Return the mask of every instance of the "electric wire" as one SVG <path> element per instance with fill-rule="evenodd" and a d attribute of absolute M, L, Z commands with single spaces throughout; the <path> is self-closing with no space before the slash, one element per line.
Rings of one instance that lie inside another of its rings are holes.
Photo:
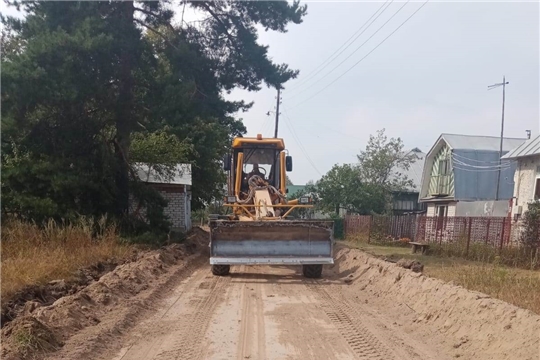
<path fill-rule="evenodd" d="M 513 163 L 509 162 L 501 163 L 501 165 L 478 165 L 468 164 L 459 160 L 459 159 L 454 158 L 452 159 L 454 163 L 455 164 L 456 164 L 467 167 L 481 169 L 493 169 L 504 168 L 508 168 L 512 167 Z"/>
<path fill-rule="evenodd" d="M 295 141 L 298 145 L 300 149 L 308 161 L 317 173 L 322 177 L 322 173 L 319 171 L 310 157 L 308 153 L 305 149 L 299 138 L 294 130 L 292 123 L 292 121 L 286 112 L 285 111 L 286 118 L 287 116 L 287 121 L 284 121 Z"/>
<path fill-rule="evenodd" d="M 302 86 L 319 73 L 320 73 L 319 69 L 323 69 L 332 63 L 336 59 L 358 39 L 373 23 L 376 20 L 384 13 L 394 0 L 388 0 L 384 3 L 383 3 L 371 17 L 336 50 L 324 61 L 320 64 L 313 70 L 303 79 L 297 84 L 293 84 L 291 88 L 287 90 L 289 92 Z M 357 35 L 358 32 L 362 30 L 376 14 L 377 15 L 375 18 L 361 33 Z M 354 38 L 346 47 L 345 45 L 354 37 Z M 378 15 L 377 14 L 382 8 L 383 10 Z M 339 51 L 339 52 L 336 56 L 335 54 Z"/>
<path fill-rule="evenodd" d="M 497 169 L 475 169 L 465 168 L 458 166 L 454 166 L 454 169 L 463 170 L 461 171 L 478 172 L 495 172 L 508 170 L 511 168 Z"/>
<path fill-rule="evenodd" d="M 350 58 L 368 42 L 394 18 L 411 0 L 408 0 L 384 23 L 366 40 L 351 53 L 344 59 L 327 73 L 317 80 L 311 86 L 318 83 L 324 79 L 332 73 L 337 69 Z M 296 97 L 304 92 L 310 88 L 302 91 L 296 94 L 293 94 L 290 98 Z"/>
<path fill-rule="evenodd" d="M 339 76 L 323 88 L 308 98 L 303 101 L 287 109 L 289 110 L 295 108 L 305 103 L 313 98 L 325 90 L 336 82 L 366 58 L 372 53 L 397 31 L 406 23 L 421 9 L 431 0 L 426 0 L 422 5 L 393 31 L 369 52 L 368 53 Z"/>
<path fill-rule="evenodd" d="M 464 161 L 469 161 L 481 163 L 499 163 L 499 161 L 497 160 L 480 160 L 469 158 L 465 156 L 458 154 L 454 152 L 451 156 L 456 157 Z M 506 161 L 510 161 L 508 160 L 502 160 L 503 162 Z"/>

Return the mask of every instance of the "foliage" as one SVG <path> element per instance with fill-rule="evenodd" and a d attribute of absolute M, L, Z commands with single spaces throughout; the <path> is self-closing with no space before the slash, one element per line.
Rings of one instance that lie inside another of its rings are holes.
<path fill-rule="evenodd" d="M 314 214 L 314 213 L 318 208 L 318 197 L 315 185 L 312 181 L 309 181 L 303 189 L 300 189 L 294 193 L 286 195 L 288 199 L 291 200 L 297 199 L 303 196 L 307 196 L 311 197 L 314 208 L 297 208 L 292 211 L 290 215 L 291 217 L 304 219 L 311 218 Z"/>
<path fill-rule="evenodd" d="M 334 238 L 337 239 L 344 239 L 345 237 L 345 219 L 342 217 L 332 214 L 331 217 L 334 223 Z"/>
<path fill-rule="evenodd" d="M 286 175 L 286 185 L 294 185 L 292 181 L 289 177 L 290 176 Z"/>
<path fill-rule="evenodd" d="M 361 181 L 360 170 L 357 166 L 348 164 L 342 165 L 334 165 L 331 170 L 320 179 L 316 184 L 317 194 L 319 198 L 320 209 L 325 212 L 339 214 L 339 209 L 343 208 L 350 212 L 360 214 L 380 213 L 384 211 L 385 205 L 385 197 L 381 187 L 374 184 L 365 183 Z"/>
<path fill-rule="evenodd" d="M 284 33 L 288 23 L 300 24 L 307 9 L 296 2 L 187 2 L 207 20 L 188 24 L 173 25 L 171 2 L 46 2 L 31 1 L 20 4 L 28 15 L 22 20 L 3 18 L 2 44 L 4 51 L 2 59 L 2 212 L 40 221 L 47 218 L 74 219 L 79 215 L 113 214 L 125 219 L 130 195 L 150 206 L 146 212 L 158 216 L 164 203 L 140 187 L 130 168 L 135 161 L 149 162 L 164 171 L 177 161 L 192 163 L 194 209 L 219 196 L 225 179 L 219 161 L 229 148 L 232 137 L 244 133 L 246 128 L 233 115 L 252 106 L 243 102 L 226 101 L 222 95 L 236 87 L 257 91 L 263 83 L 276 88 L 298 74 L 283 64 L 275 64 L 268 56 L 268 47 L 258 44 L 257 26 Z"/>
<path fill-rule="evenodd" d="M 528 210 L 524 214 L 523 218 L 522 223 L 523 230 L 520 235 L 520 241 L 525 247 L 529 249 L 533 249 L 537 252 L 540 247 L 540 201 L 536 201 L 528 204 Z"/>
<path fill-rule="evenodd" d="M 339 214 L 339 209 L 344 209 L 349 213 L 354 213 L 363 215 L 384 213 L 388 210 L 391 203 L 391 193 L 397 191 L 408 189 L 413 186 L 412 182 L 404 173 L 416 159 L 416 155 L 412 153 L 406 153 L 402 150 L 404 146 L 401 139 L 387 138 L 384 128 L 375 135 L 371 135 L 365 150 L 358 155 L 358 164 L 354 165 L 348 164 L 336 165 L 318 181 L 316 185 L 318 197 L 320 198 L 319 207 L 323 212 Z"/>
<path fill-rule="evenodd" d="M 416 156 L 413 152 L 405 153 L 403 143 L 400 138 L 388 138 L 385 134 L 385 129 L 377 131 L 376 136 L 371 135 L 365 150 L 358 155 L 359 167 L 360 176 L 363 182 L 381 187 L 388 191 L 397 191 L 407 189 L 413 187 L 413 183 L 402 171 L 408 170 L 410 166 L 416 160 Z"/>

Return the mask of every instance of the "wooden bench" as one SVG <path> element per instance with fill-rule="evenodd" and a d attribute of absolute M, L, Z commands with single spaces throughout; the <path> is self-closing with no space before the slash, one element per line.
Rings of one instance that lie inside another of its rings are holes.
<path fill-rule="evenodd" d="M 416 242 L 411 242 L 408 244 L 412 245 L 412 253 L 415 254 L 420 247 L 420 249 L 422 254 L 426 254 L 425 253 L 429 248 L 429 244 L 425 244 Z"/>

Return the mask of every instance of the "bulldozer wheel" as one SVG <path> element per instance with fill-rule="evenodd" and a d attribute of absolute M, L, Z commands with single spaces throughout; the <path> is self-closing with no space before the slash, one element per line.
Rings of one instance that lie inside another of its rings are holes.
<path fill-rule="evenodd" d="M 323 265 L 303 265 L 303 273 L 304 277 L 309 278 L 319 278 L 323 275 L 322 274 Z"/>
<path fill-rule="evenodd" d="M 230 265 L 212 265 L 211 270 L 212 270 L 212 274 L 218 276 L 225 276 L 229 274 L 230 272 Z"/>

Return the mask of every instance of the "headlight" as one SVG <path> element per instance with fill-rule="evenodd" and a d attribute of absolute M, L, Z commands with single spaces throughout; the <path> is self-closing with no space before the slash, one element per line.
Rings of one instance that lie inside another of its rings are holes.
<path fill-rule="evenodd" d="M 310 198 L 308 197 L 300 197 L 299 199 L 299 203 L 302 204 L 309 204 L 310 200 Z"/>

